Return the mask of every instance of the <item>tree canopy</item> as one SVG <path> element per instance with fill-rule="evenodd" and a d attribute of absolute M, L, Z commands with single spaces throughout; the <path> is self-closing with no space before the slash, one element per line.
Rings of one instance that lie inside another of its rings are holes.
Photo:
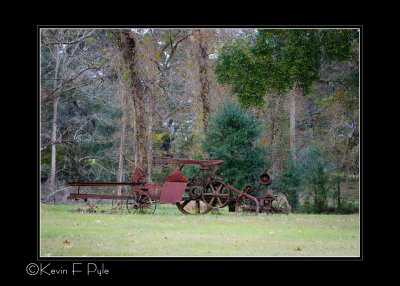
<path fill-rule="evenodd" d="M 263 99 L 268 89 L 284 92 L 294 88 L 297 83 L 303 89 L 304 93 L 309 93 L 313 82 L 319 80 L 321 64 L 336 61 L 350 60 L 350 51 L 351 45 L 357 35 L 357 30 L 325 30 L 303 29 L 291 29 L 277 30 L 263 29 L 256 32 L 250 37 L 238 41 L 231 45 L 224 46 L 219 54 L 215 69 L 218 81 L 232 85 L 232 91 L 237 94 L 240 102 L 246 106 L 259 106 L 265 103 Z"/>

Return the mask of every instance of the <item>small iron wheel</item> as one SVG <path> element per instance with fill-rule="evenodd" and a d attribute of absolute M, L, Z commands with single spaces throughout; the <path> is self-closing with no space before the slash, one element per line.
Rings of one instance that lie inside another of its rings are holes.
<path fill-rule="evenodd" d="M 226 184 L 220 181 L 213 181 L 206 184 L 202 192 L 202 196 L 203 202 L 208 205 L 207 206 L 215 208 L 222 208 L 226 206 L 228 204 L 229 200 L 229 189 Z"/>
<path fill-rule="evenodd" d="M 203 188 L 200 186 L 196 185 L 189 187 L 189 198 L 193 200 L 195 200 L 201 198 L 201 196 Z"/>
<path fill-rule="evenodd" d="M 137 191 L 132 194 L 129 195 L 126 201 L 126 204 L 128 212 L 133 214 L 137 213 L 142 214 L 154 214 L 154 213 L 156 209 L 156 205 L 152 203 L 152 201 L 149 196 L 145 192 L 141 191 Z"/>
<path fill-rule="evenodd" d="M 285 196 L 280 194 L 274 196 L 274 200 L 271 203 L 271 205 L 273 212 L 278 213 L 289 215 L 290 211 L 290 206 Z"/>
<path fill-rule="evenodd" d="M 258 215 L 259 211 L 259 205 L 258 201 L 254 198 L 254 199 L 243 196 L 240 196 L 236 201 L 235 207 L 235 211 L 238 216 L 239 212 L 240 214 L 249 215 Z"/>
<path fill-rule="evenodd" d="M 199 200 L 193 200 L 189 199 L 176 203 L 176 205 L 179 211 L 186 215 L 201 215 L 209 213 L 212 209 L 212 207 L 207 206 L 205 203 Z M 194 202 L 194 206 L 188 203 L 193 202 Z"/>

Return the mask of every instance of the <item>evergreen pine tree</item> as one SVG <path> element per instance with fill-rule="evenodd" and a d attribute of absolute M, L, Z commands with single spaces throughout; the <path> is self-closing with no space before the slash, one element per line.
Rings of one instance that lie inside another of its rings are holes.
<path fill-rule="evenodd" d="M 231 102 L 224 102 L 215 115 L 211 116 L 208 128 L 205 135 L 205 139 L 203 142 L 203 148 L 209 155 L 211 159 L 220 159 L 225 161 L 218 173 L 224 180 L 237 188 L 242 188 L 249 184 L 255 184 L 258 180 L 259 176 L 268 164 L 267 153 L 265 146 L 261 146 L 257 143 L 262 131 L 262 124 L 236 104 Z"/>

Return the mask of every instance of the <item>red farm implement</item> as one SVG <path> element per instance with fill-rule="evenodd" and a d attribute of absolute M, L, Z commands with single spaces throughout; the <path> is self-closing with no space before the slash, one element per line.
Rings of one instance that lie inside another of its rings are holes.
<path fill-rule="evenodd" d="M 193 214 L 204 214 L 208 213 L 212 210 L 216 210 L 225 207 L 229 204 L 230 208 L 238 213 L 257 215 L 260 212 L 271 212 L 289 214 L 290 208 L 289 204 L 283 195 L 273 195 L 269 194 L 268 186 L 272 183 L 270 176 L 265 173 L 260 176 L 260 182 L 256 191 L 250 184 L 241 190 L 240 190 L 226 183 L 219 177 L 215 175 L 217 171 L 224 162 L 221 160 L 192 160 L 172 158 L 153 158 L 153 164 L 172 164 L 180 166 L 173 169 L 173 171 L 168 175 L 163 183 L 148 183 L 144 180 L 146 173 L 142 168 L 136 167 L 132 177 L 132 182 L 81 182 L 77 180 L 67 183 L 71 186 L 75 186 L 75 191 L 68 196 L 68 199 L 109 199 L 122 201 L 130 213 L 153 213 L 156 209 L 157 205 L 175 203 L 179 211 L 186 215 Z M 130 186 L 130 190 L 127 195 L 84 194 L 79 192 L 81 186 Z M 198 170 L 192 177 L 186 177 L 181 171 L 185 165 L 198 165 Z M 266 188 L 261 196 L 256 195 L 262 186 Z"/>

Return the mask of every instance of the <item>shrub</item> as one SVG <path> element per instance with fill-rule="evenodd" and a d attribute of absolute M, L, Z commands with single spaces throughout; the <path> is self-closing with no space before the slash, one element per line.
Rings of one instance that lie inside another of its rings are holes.
<path fill-rule="evenodd" d="M 327 157 L 321 149 L 316 145 L 312 145 L 304 151 L 298 159 L 301 165 L 302 173 L 302 181 L 306 196 L 304 201 L 308 202 L 308 206 L 306 203 L 303 209 L 318 213 L 326 212 L 328 208 L 328 198 L 330 183 L 329 173 L 333 170 L 332 165 L 328 160 Z M 312 198 L 312 204 L 310 201 Z"/>
<path fill-rule="evenodd" d="M 290 158 L 286 163 L 286 168 L 280 171 L 276 177 L 273 181 L 271 188 L 277 193 L 281 193 L 286 196 L 291 207 L 292 211 L 296 211 L 299 207 L 299 196 L 301 192 L 301 188 L 302 170 L 301 166 L 295 162 Z"/>

